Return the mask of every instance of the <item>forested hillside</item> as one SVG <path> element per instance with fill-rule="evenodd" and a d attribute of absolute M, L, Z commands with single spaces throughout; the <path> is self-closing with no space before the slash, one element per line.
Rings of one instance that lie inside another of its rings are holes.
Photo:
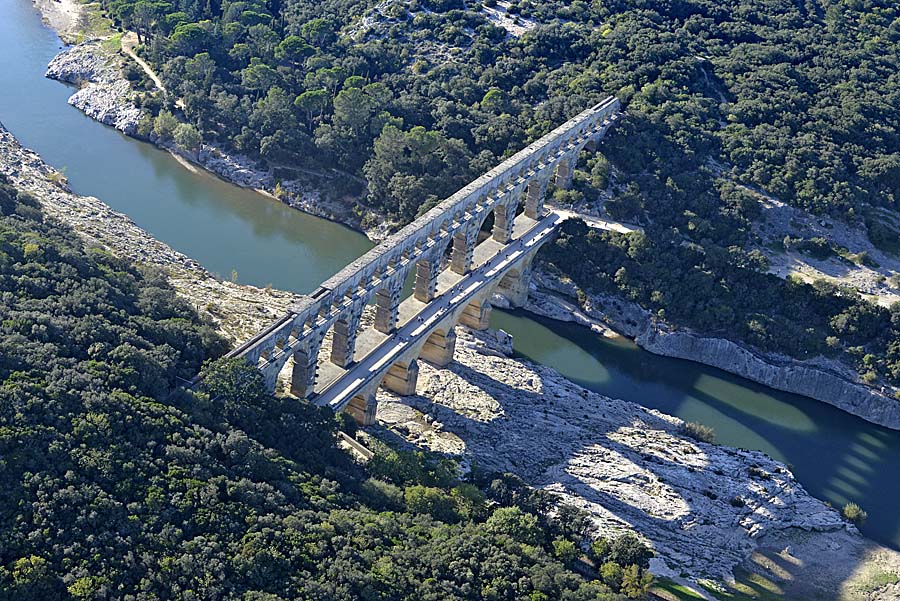
<path fill-rule="evenodd" d="M 370 203 L 408 220 L 425 205 L 454 191 L 465 180 L 607 94 L 619 94 L 630 114 L 611 155 L 635 182 L 640 196 L 631 212 L 644 208 L 679 223 L 715 221 L 724 206 L 711 187 L 697 184 L 721 171 L 807 209 L 859 217 L 865 204 L 896 205 L 900 183 L 898 52 L 900 8 L 890 0 L 677 0 L 513 1 L 507 12 L 534 26 L 517 37 L 489 21 L 480 3 L 457 0 L 343 0 L 199 1 L 102 0 L 116 21 L 143 34 L 146 56 L 161 69 L 165 83 L 184 101 L 186 119 L 208 138 L 216 138 L 273 165 L 334 166 L 367 176 Z M 151 102 L 147 108 L 155 114 L 162 108 Z"/>
<path fill-rule="evenodd" d="M 609 93 L 618 95 L 627 112 L 596 155 L 584 158 L 571 191 L 555 190 L 556 201 L 581 203 L 603 197 L 610 216 L 643 224 L 647 237 L 637 241 L 595 236 L 589 254 L 604 258 L 591 273 L 557 255 L 556 265 L 589 287 L 626 294 L 678 324 L 707 328 L 764 348 L 803 357 L 823 352 L 845 357 L 872 383 L 881 375 L 900 384 L 900 365 L 892 315 L 832 286 L 813 288 L 762 277 L 766 258 L 743 250 L 756 242 L 749 225 L 760 217 L 759 192 L 814 213 L 827 213 L 865 231 L 877 248 L 896 253 L 900 234 L 872 207 L 900 208 L 900 6 L 891 0 L 540 0 L 465 2 L 458 0 L 296 0 L 198 1 L 102 0 L 115 21 L 142 34 L 145 56 L 159 68 L 169 89 L 183 101 L 185 125 L 177 126 L 175 99 L 145 95 L 146 127 L 189 144 L 199 135 L 259 158 L 284 176 L 294 168 L 338 167 L 365 179 L 369 205 L 405 222 L 503 158 Z M 800 240 L 797 247 L 828 246 L 828 241 Z M 488 11 L 506 14 L 506 30 Z"/>
<path fill-rule="evenodd" d="M 764 273 L 765 258 L 757 252 L 747 253 L 735 246 L 725 249 L 712 246 L 706 249 L 696 244 L 665 246 L 641 234 L 627 236 L 590 229 L 581 221 L 571 220 L 564 223 L 559 238 L 545 250 L 545 260 L 566 273 L 583 291 L 602 294 L 617 294 L 642 305 L 663 321 L 750 344 L 764 351 L 772 351 L 800 359 L 808 359 L 820 355 L 839 358 L 857 369 L 863 381 L 872 384 L 883 378 L 895 385 L 900 385 L 900 305 L 884 308 L 864 300 L 854 291 L 822 281 L 809 284 Z"/>
<path fill-rule="evenodd" d="M 222 353 L 223 341 L 174 295 L 160 274 L 141 271 L 101 250 L 85 249 L 74 233 L 44 216 L 35 200 L 17 191 L 0 175 L 0 599 L 14 601 L 61 599 L 266 599 L 356 600 L 361 599 L 618 599 L 643 597 L 650 578 L 644 571 L 651 553 L 632 536 L 595 543 L 585 557 L 578 547 L 588 530 L 584 517 L 565 508 L 548 517 L 553 500 L 511 476 L 480 476 L 474 484 L 461 482 L 454 463 L 383 449 L 364 470 L 334 445 L 338 421 L 324 408 L 266 395 L 259 373 L 249 365 L 221 360 L 207 364 L 203 391 L 173 393 L 176 380 L 194 375 L 205 358 Z"/>

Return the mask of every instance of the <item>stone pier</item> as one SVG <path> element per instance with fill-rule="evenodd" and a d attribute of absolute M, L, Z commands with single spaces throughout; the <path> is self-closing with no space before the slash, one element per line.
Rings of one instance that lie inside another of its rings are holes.
<path fill-rule="evenodd" d="M 361 311 L 350 314 L 347 318 L 340 319 L 336 322 L 333 331 L 333 340 L 330 358 L 331 362 L 339 366 L 345 368 L 353 363 L 360 319 L 361 315 Z"/>
<path fill-rule="evenodd" d="M 524 212 L 526 216 L 532 219 L 539 219 L 543 213 L 544 207 L 543 203 L 546 192 L 547 182 L 543 180 L 536 180 L 528 183 L 525 195 L 525 207 Z"/>
<path fill-rule="evenodd" d="M 374 328 L 381 333 L 390 334 L 396 329 L 398 318 L 398 312 L 400 301 L 400 295 L 402 287 L 402 282 L 391 282 L 376 293 L 375 298 L 376 311 Z"/>
<path fill-rule="evenodd" d="M 511 242 L 517 206 L 516 204 L 502 206 L 498 206 L 494 211 L 495 218 L 492 233 L 492 238 L 496 241 L 505 244 Z"/>
<path fill-rule="evenodd" d="M 567 189 L 571 187 L 573 178 L 573 167 L 571 163 L 571 159 L 567 158 L 559 161 L 556 169 L 555 180 L 555 187 L 561 189 Z"/>
<path fill-rule="evenodd" d="M 306 398 L 313 392 L 315 384 L 318 367 L 318 355 L 319 347 L 315 346 L 309 348 L 296 351 L 293 355 L 293 362 L 290 391 L 295 396 L 302 399 Z"/>
<path fill-rule="evenodd" d="M 437 330 L 430 335 L 423 347 L 420 353 L 420 358 L 438 367 L 444 367 L 448 365 L 452 362 L 455 350 L 456 338 L 456 333 L 452 328 L 446 332 Z"/>
<path fill-rule="evenodd" d="M 366 392 L 355 395 L 343 410 L 353 417 L 360 425 L 367 426 L 375 423 L 375 417 L 377 409 L 377 400 L 374 392 Z"/>
<path fill-rule="evenodd" d="M 401 396 L 407 396 L 415 394 L 419 369 L 417 360 L 413 360 L 408 363 L 398 362 L 392 365 L 385 376 L 381 384 L 384 388 Z"/>
<path fill-rule="evenodd" d="M 459 321 L 461 324 L 476 330 L 485 330 L 489 328 L 491 310 L 491 306 L 488 300 L 483 301 L 473 301 L 467 305 L 461 316 Z"/>
<path fill-rule="evenodd" d="M 414 294 L 415 299 L 426 303 L 431 301 L 434 297 L 436 293 L 438 278 L 440 271 L 441 257 L 434 257 L 430 259 L 424 259 L 416 262 Z"/>
<path fill-rule="evenodd" d="M 468 273 L 471 268 L 476 243 L 479 229 L 471 224 L 466 230 L 457 234 L 453 237 L 450 269 L 455 273 L 464 275 Z"/>

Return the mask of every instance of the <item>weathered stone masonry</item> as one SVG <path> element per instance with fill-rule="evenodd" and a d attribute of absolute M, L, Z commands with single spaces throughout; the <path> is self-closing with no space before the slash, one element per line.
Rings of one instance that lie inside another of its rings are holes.
<path fill-rule="evenodd" d="M 573 118 L 469 184 L 346 267 L 297 304 L 286 315 L 230 353 L 229 357 L 242 357 L 261 370 L 270 389 L 274 389 L 277 377 L 290 358 L 293 362 L 290 390 L 300 399 L 314 396 L 320 348 L 327 332 L 333 328 L 332 364 L 345 368 L 353 364 L 362 310 L 373 301 L 376 309 L 374 329 L 389 336 L 396 330 L 403 283 L 411 272 L 415 274 L 414 299 L 427 304 L 437 295 L 438 278 L 446 266 L 456 275 L 470 272 L 481 226 L 492 211 L 495 219 L 490 239 L 501 244 L 511 244 L 517 218 L 533 222 L 545 216 L 543 200 L 551 180 L 558 188 L 571 185 L 572 170 L 582 150 L 602 138 L 617 116 L 620 102 L 610 97 Z M 495 292 L 506 295 L 514 305 L 523 303 L 527 294 L 530 265 L 537 247 L 519 257 L 516 264 L 495 276 L 496 285 L 466 306 L 452 323 L 437 323 L 425 342 L 416 349 L 417 357 L 405 357 L 385 367 L 379 383 L 401 394 L 414 394 L 418 357 L 442 366 L 452 360 L 454 339 L 453 328 L 457 321 L 474 328 L 486 328 L 490 309 L 489 296 Z M 371 391 L 341 407 L 367 424 L 374 417 L 374 408 L 367 398 L 375 395 Z M 519 205 L 524 205 L 523 216 L 515 217 Z M 449 248 L 449 262 L 444 261 Z"/>

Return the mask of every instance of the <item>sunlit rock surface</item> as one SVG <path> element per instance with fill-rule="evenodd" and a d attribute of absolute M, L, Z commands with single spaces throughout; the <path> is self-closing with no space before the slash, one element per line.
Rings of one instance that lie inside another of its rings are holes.
<path fill-rule="evenodd" d="M 531 484 L 560 494 L 567 501 L 591 513 L 600 533 L 609 534 L 633 528 L 652 543 L 658 555 L 653 568 L 660 573 L 727 578 L 734 567 L 748 559 L 766 534 L 794 530 L 820 532 L 846 529 L 858 536 L 833 509 L 806 493 L 785 467 L 761 453 L 696 442 L 679 433 L 682 421 L 629 402 L 604 397 L 568 381 L 553 370 L 505 357 L 508 345 L 498 343 L 498 333 L 473 333 L 458 327 L 457 362 L 446 369 L 436 369 L 421 362 L 417 396 L 401 398 L 379 392 L 378 419 L 412 443 L 455 454 L 486 468 L 517 473 Z"/>

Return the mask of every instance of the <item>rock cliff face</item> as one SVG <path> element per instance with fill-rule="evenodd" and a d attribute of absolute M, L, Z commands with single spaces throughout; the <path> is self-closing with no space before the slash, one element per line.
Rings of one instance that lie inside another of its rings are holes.
<path fill-rule="evenodd" d="M 70 104 L 81 110 L 90 117 L 115 128 L 127 135 L 135 135 L 143 115 L 141 110 L 131 101 L 132 92 L 129 82 L 121 77 L 116 60 L 107 52 L 103 50 L 101 41 L 93 40 L 72 47 L 57 55 L 51 62 L 46 73 L 47 77 L 75 85 L 80 88 L 67 100 Z"/>
<path fill-rule="evenodd" d="M 620 298 L 598 295 L 583 297 L 583 307 L 577 302 L 577 291 L 573 285 L 543 272 L 537 277 L 538 289 L 532 292 L 527 310 L 555 319 L 577 322 L 595 329 L 612 329 L 633 339 L 643 349 L 660 355 L 690 360 L 709 365 L 776 389 L 806 396 L 825 402 L 873 423 L 894 429 L 900 429 L 900 401 L 881 391 L 860 383 L 855 372 L 844 364 L 821 357 L 803 361 L 772 353 L 763 353 L 736 342 L 683 329 L 675 330 L 653 320 L 648 312 L 636 305 Z"/>
<path fill-rule="evenodd" d="M 763 355 L 726 339 L 706 337 L 698 334 L 650 327 L 635 338 L 636 344 L 659 355 L 688 359 L 716 367 L 777 389 L 807 396 L 828 403 L 873 423 L 900 430 L 900 402 L 864 385 L 854 382 L 855 374 L 845 366 L 822 358 L 802 362 L 786 357 L 769 354 Z"/>
<path fill-rule="evenodd" d="M 858 537 L 855 528 L 846 525 L 834 510 L 808 494 L 785 467 L 761 453 L 699 443 L 680 434 L 681 420 L 629 402 L 611 399 L 578 386 L 551 369 L 507 357 L 508 343 L 490 332 L 481 333 L 459 328 L 455 362 L 443 370 L 421 363 L 417 395 L 402 398 L 380 391 L 377 419 L 412 443 L 459 455 L 485 468 L 517 473 L 533 485 L 558 493 L 565 501 L 589 511 L 600 533 L 608 535 L 632 528 L 650 541 L 658 554 L 652 566 L 657 574 L 677 575 L 683 571 L 695 576 L 722 578 L 751 555 L 765 535 L 790 531 L 816 532 L 849 531 Z"/>

